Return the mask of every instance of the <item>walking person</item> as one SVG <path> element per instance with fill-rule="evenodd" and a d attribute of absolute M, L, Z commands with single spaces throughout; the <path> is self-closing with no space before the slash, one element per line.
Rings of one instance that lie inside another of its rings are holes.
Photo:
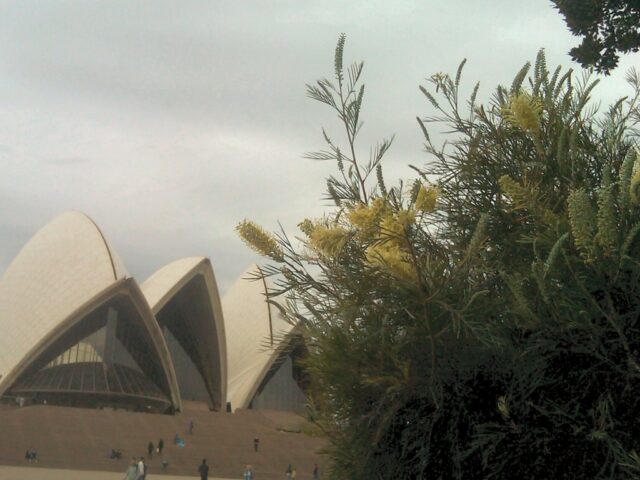
<path fill-rule="evenodd" d="M 153 443 L 150 441 L 147 446 L 148 454 L 149 458 L 152 459 L 152 458 L 154 447 Z"/>
<path fill-rule="evenodd" d="M 287 480 L 291 480 L 292 476 L 292 465 L 290 464 L 289 463 L 285 471 L 285 477 Z"/>
<path fill-rule="evenodd" d="M 291 480 L 296 480 L 297 476 L 297 471 L 295 467 L 294 467 L 291 472 L 291 477 L 290 475 Z"/>
<path fill-rule="evenodd" d="M 198 473 L 199 471 L 200 475 L 201 480 L 208 480 L 209 467 L 206 462 L 206 459 L 203 459 L 202 462 L 198 468 Z"/>
<path fill-rule="evenodd" d="M 257 452 L 258 452 L 259 446 L 260 441 L 258 437 L 255 437 L 254 440 L 254 451 Z"/>
<path fill-rule="evenodd" d="M 314 464 L 312 480 L 320 480 L 320 475 L 319 468 L 317 464 Z"/>
<path fill-rule="evenodd" d="M 161 457 L 164 446 L 164 442 L 162 438 L 160 440 L 159 438 L 157 449 L 159 455 L 160 455 Z"/>
<path fill-rule="evenodd" d="M 25 454 L 25 458 L 29 461 L 29 463 L 38 461 L 38 455 L 36 449 L 32 447 L 27 450 Z"/>
<path fill-rule="evenodd" d="M 137 464 L 137 480 L 144 480 L 146 473 L 146 466 L 144 462 L 144 457 L 141 456 Z"/>
<path fill-rule="evenodd" d="M 192 418 L 189 422 L 188 427 L 188 432 L 190 435 L 193 434 L 194 428 L 194 422 Z"/>
<path fill-rule="evenodd" d="M 243 480 L 253 480 L 253 471 L 251 465 L 247 465 L 243 474 Z"/>
<path fill-rule="evenodd" d="M 138 474 L 137 463 L 135 457 L 131 459 L 130 463 L 125 472 L 125 476 L 124 476 L 123 480 L 137 480 L 138 476 Z"/>

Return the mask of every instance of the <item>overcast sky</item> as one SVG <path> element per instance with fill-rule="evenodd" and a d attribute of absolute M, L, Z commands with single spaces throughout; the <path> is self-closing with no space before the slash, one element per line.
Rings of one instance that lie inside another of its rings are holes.
<path fill-rule="evenodd" d="M 334 166 L 302 159 L 303 153 L 321 148 L 321 125 L 338 135 L 339 129 L 332 114 L 305 97 L 305 84 L 332 73 L 333 49 L 341 31 L 347 34 L 345 61 L 364 60 L 366 87 L 362 152 L 368 153 L 370 141 L 395 133 L 397 138 L 384 166 L 388 180 L 412 177 L 407 165 L 428 163 L 414 116 L 433 113 L 418 88 L 425 78 L 438 71 L 454 73 L 459 61 L 468 58 L 463 81 L 470 86 L 481 80 L 481 95 L 488 95 L 498 83 L 509 84 L 517 70 L 544 46 L 550 68 L 558 64 L 575 67 L 566 53 L 576 42 L 548 0 L 397 0 L 151 1 L 1 1 L 0 5 L 0 273 L 4 270 L 30 237 L 54 216 L 70 208 L 91 215 L 121 256 L 131 274 L 141 281 L 161 266 L 182 256 L 210 256 L 222 291 L 257 257 L 242 244 L 232 229 L 246 216 L 273 230 L 280 220 L 291 232 L 303 217 L 322 215 L 324 179 Z M 637 54 L 624 58 L 619 69 L 596 91 L 604 101 L 630 92 L 624 81 L 625 71 L 640 60 Z"/>

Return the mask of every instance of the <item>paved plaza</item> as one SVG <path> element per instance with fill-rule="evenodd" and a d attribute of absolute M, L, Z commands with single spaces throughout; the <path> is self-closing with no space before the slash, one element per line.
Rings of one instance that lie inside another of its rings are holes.
<path fill-rule="evenodd" d="M 124 473 L 73 470 L 57 469 L 52 469 L 33 467 L 0 466 L 0 480 L 122 480 Z M 152 473 L 147 475 L 148 479 L 156 478 L 160 480 L 183 480 L 199 478 L 197 474 L 190 476 L 182 476 L 155 474 Z M 210 477 L 210 480 L 232 480 L 234 479 Z M 240 472 L 237 478 L 242 478 Z"/>

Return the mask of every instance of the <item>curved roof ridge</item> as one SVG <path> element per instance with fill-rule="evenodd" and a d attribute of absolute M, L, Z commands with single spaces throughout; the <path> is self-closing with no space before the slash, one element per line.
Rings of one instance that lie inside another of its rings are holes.
<path fill-rule="evenodd" d="M 73 310 L 52 329 L 34 340 L 28 347 L 25 352 L 6 374 L 0 378 L 0 396 L 27 370 L 27 368 L 34 362 L 57 340 L 93 311 L 115 298 L 121 297 L 126 298 L 138 315 L 133 321 L 140 321 L 143 326 L 150 342 L 150 347 L 160 361 L 158 367 L 164 375 L 166 390 L 159 386 L 167 395 L 172 404 L 180 411 L 182 407 L 174 367 L 161 331 L 136 281 L 132 278 L 121 278 Z"/>
<path fill-rule="evenodd" d="M 255 264 L 251 264 L 228 290 L 222 300 L 225 319 L 225 329 L 227 333 L 228 377 L 228 399 L 234 409 L 247 407 L 269 369 L 278 356 L 283 345 L 293 328 L 276 308 L 272 313 L 272 306 L 269 304 L 267 294 L 271 284 L 267 279 L 256 278 L 253 274 L 260 268 Z M 264 338 L 270 339 L 271 348 L 264 349 Z"/>
<path fill-rule="evenodd" d="M 154 314 L 158 312 L 179 287 L 180 282 L 189 277 L 202 266 L 202 264 L 209 261 L 208 257 L 198 256 L 180 258 L 166 264 L 154 272 L 141 284 L 141 288 Z"/>
<path fill-rule="evenodd" d="M 127 277 L 128 273 L 124 264 L 120 256 L 111 244 L 101 228 L 98 225 L 89 215 L 84 212 L 77 210 L 69 210 L 68 213 L 76 213 L 86 218 L 96 229 L 103 241 L 111 264 L 115 280 L 122 278 Z"/>
<path fill-rule="evenodd" d="M 77 211 L 66 211 L 50 221 L 37 231 L 22 248 L 5 271 L 0 284 L 0 375 L 5 375 L 20 361 L 31 345 L 57 328 L 59 324 L 80 306 L 109 287 L 121 277 L 117 256 L 93 221 L 86 215 Z"/>
<path fill-rule="evenodd" d="M 271 309 L 271 305 L 268 300 L 269 300 L 269 287 L 270 287 L 267 283 L 267 279 L 264 275 L 262 269 L 258 266 L 256 266 L 257 270 L 261 273 L 261 279 L 263 283 L 264 289 L 265 300 L 267 305 L 268 318 L 269 324 L 269 338 L 270 344 L 273 348 L 274 337 L 273 326 L 273 319 Z"/>
<path fill-rule="evenodd" d="M 226 400 L 227 370 L 226 335 L 222 307 L 216 280 L 210 260 L 206 257 L 185 257 L 166 264 L 148 277 L 140 288 L 159 324 L 163 324 L 163 308 L 175 298 L 180 298 L 182 292 L 190 289 L 194 281 L 202 281 L 204 296 L 200 294 L 193 302 L 205 307 L 208 316 L 187 315 L 182 322 L 181 328 L 191 329 L 195 336 L 203 340 L 191 353 L 197 356 L 192 360 L 198 364 L 210 396 L 211 408 L 223 408 Z M 179 309 L 190 309 L 182 302 L 178 302 Z"/>
<path fill-rule="evenodd" d="M 73 211 L 83 216 L 91 222 L 98 232 L 102 240 L 107 251 L 107 254 L 109 258 L 113 272 L 114 280 L 117 280 L 118 278 L 111 249 L 101 229 L 93 219 L 83 212 L 79 211 Z"/>

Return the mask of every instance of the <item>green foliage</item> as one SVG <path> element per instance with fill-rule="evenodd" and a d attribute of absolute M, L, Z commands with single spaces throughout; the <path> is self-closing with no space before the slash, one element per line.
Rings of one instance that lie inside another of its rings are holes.
<path fill-rule="evenodd" d="M 619 58 L 618 53 L 637 52 L 640 47 L 640 4 L 634 0 L 550 0 L 564 17 L 568 27 L 573 34 L 582 37 L 582 41 L 580 45 L 571 49 L 570 56 L 584 67 L 594 67 L 600 72 L 609 73 L 617 66 Z"/>
<path fill-rule="evenodd" d="M 335 110 L 345 132 L 344 147 L 323 131 L 327 149 L 307 155 L 311 159 L 336 161 L 337 174 L 327 180 L 327 196 L 335 205 L 322 219 L 307 219 L 300 223 L 301 236 L 293 239 L 281 231 L 276 250 L 262 234 L 255 246 L 277 262 L 263 267 L 257 275 L 273 276 L 277 287 L 270 293 L 288 319 L 300 327 L 310 354 L 305 364 L 310 380 L 310 416 L 330 440 L 331 478 L 458 478 L 640 478 L 640 399 L 640 358 L 640 214 L 636 141 L 640 82 L 631 74 L 634 94 L 600 115 L 589 103 L 595 83 L 585 76 L 576 80 L 571 72 L 549 71 L 542 50 L 533 66 L 526 64 L 508 89 L 499 86 L 487 105 L 477 105 L 477 85 L 469 101 L 460 106 L 461 64 L 454 78 L 436 73 L 421 90 L 435 114 L 418 120 L 431 161 L 426 168 L 413 167 L 420 177 L 413 182 L 388 186 L 380 164 L 391 143 L 384 140 L 364 164 L 358 159 L 356 142 L 364 88 L 359 83 L 363 63 L 343 67 L 344 36 L 336 47 L 334 81 L 323 79 L 308 88 L 308 95 Z M 442 146 L 434 144 L 428 130 L 433 122 L 453 133 Z"/>

